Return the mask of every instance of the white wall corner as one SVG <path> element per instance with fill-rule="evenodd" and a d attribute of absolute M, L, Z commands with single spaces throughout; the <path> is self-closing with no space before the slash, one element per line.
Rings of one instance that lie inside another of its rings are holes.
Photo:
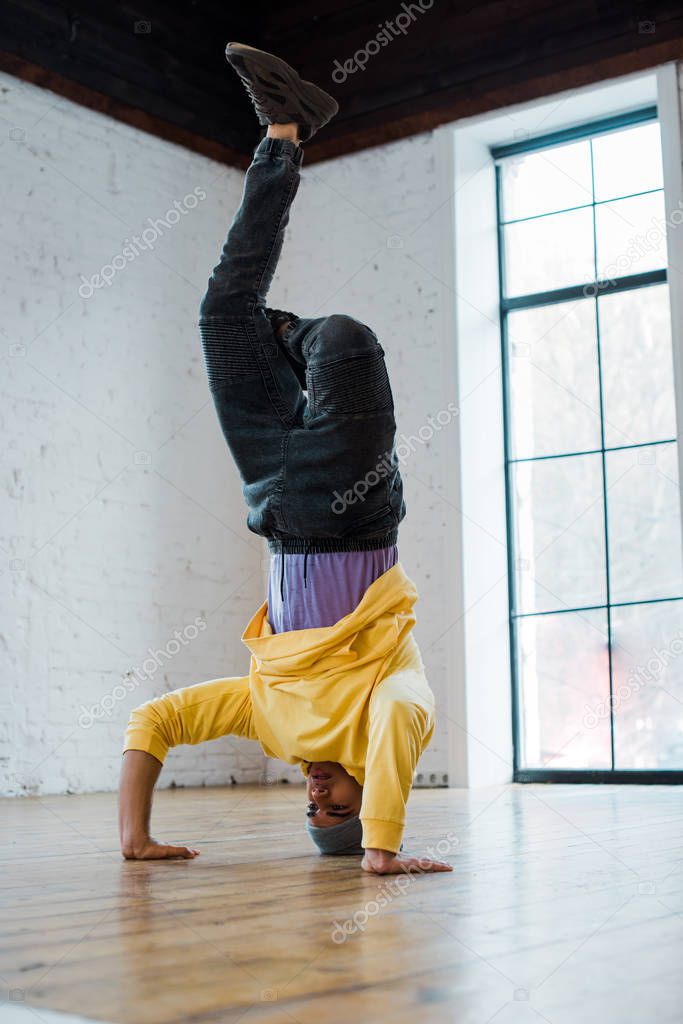
<path fill-rule="evenodd" d="M 502 391 L 498 313 L 498 284 L 493 165 L 486 145 L 448 126 L 435 133 L 437 158 L 450 200 L 441 220 L 443 272 L 453 284 L 443 297 L 444 373 L 455 381 L 459 414 L 443 470 L 453 511 L 447 556 L 455 571 L 448 600 L 452 602 L 454 623 L 449 647 L 448 714 L 449 744 L 449 777 L 451 785 L 474 787 L 501 784 L 512 779 L 511 714 Z"/>
<path fill-rule="evenodd" d="M 683 527 L 683 494 L 680 483 L 683 479 L 683 408 L 683 224 L 672 221 L 672 215 L 677 211 L 683 220 L 683 130 L 681 97 L 680 64 L 670 62 L 657 70 L 657 103 L 661 134 L 666 219 L 667 227 L 668 277 L 671 317 L 674 382 L 676 397 L 679 473 L 679 492 L 681 499 L 681 523 Z"/>

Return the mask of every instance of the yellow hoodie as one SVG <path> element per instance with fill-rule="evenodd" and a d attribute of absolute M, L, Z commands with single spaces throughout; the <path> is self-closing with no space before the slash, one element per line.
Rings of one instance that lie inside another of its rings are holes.
<path fill-rule="evenodd" d="M 266 755 L 299 765 L 306 776 L 312 762 L 329 761 L 340 763 L 364 788 L 360 813 L 363 829 L 363 847 L 399 851 L 405 823 L 405 808 L 417 762 L 434 731 L 434 696 L 426 680 L 423 663 L 412 633 L 417 590 L 398 562 L 369 587 L 356 609 L 333 625 L 274 634 L 267 617 L 267 601 L 254 613 L 241 638 L 251 652 L 249 676 L 218 679 L 171 692 L 132 711 L 123 748 L 146 751 L 163 762 L 170 746 L 201 742 L 232 734 L 258 740 Z"/>

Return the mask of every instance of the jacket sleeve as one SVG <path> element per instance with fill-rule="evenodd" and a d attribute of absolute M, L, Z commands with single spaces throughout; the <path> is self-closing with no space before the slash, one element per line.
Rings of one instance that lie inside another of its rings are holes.
<path fill-rule="evenodd" d="M 124 751 L 132 749 L 148 752 L 163 763 L 170 747 L 182 744 L 195 744 L 231 734 L 253 739 L 258 739 L 254 726 L 249 680 L 247 676 L 213 680 L 171 692 L 144 704 L 132 711 L 126 733 Z"/>
<path fill-rule="evenodd" d="M 362 802 L 360 814 L 363 830 L 363 847 L 399 852 L 405 824 L 406 805 L 419 757 L 430 741 L 434 730 L 434 696 L 428 684 L 420 660 L 419 667 L 403 669 L 386 677 L 374 689 L 370 700 L 368 744 Z"/>

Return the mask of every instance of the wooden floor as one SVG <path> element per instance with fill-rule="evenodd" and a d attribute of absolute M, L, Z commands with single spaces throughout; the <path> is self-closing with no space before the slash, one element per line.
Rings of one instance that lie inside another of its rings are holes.
<path fill-rule="evenodd" d="M 113 794 L 1 801 L 2 836 L 0 972 L 2 1024 L 61 1020 L 41 1008 L 122 1024 L 347 1024 L 353 1022 L 495 1024 L 679 1024 L 683 1017 L 683 794 L 675 787 L 512 786 L 481 791 L 417 790 L 412 794 L 406 849 L 420 853 L 452 834 L 453 873 L 406 879 L 402 890 L 360 871 L 357 859 L 328 859 L 316 855 L 303 831 L 303 787 L 285 786 L 163 791 L 158 796 L 155 835 L 201 847 L 202 856 L 193 862 L 125 863 L 118 854 L 114 829 L 115 801 Z"/>

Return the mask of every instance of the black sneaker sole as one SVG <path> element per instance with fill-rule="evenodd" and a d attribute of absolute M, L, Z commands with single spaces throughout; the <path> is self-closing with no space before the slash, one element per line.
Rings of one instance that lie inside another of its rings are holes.
<path fill-rule="evenodd" d="M 248 73 L 248 64 L 252 63 L 265 74 L 269 89 L 279 91 L 284 101 L 279 110 L 273 103 L 273 108 L 264 111 L 269 120 L 264 123 L 296 123 L 307 130 L 305 141 L 338 113 L 339 106 L 332 96 L 311 82 L 301 79 L 297 72 L 283 60 L 270 53 L 239 43 L 231 42 L 226 45 L 225 56 L 229 63 L 233 64 L 239 74 L 239 64 L 244 63 Z"/>

